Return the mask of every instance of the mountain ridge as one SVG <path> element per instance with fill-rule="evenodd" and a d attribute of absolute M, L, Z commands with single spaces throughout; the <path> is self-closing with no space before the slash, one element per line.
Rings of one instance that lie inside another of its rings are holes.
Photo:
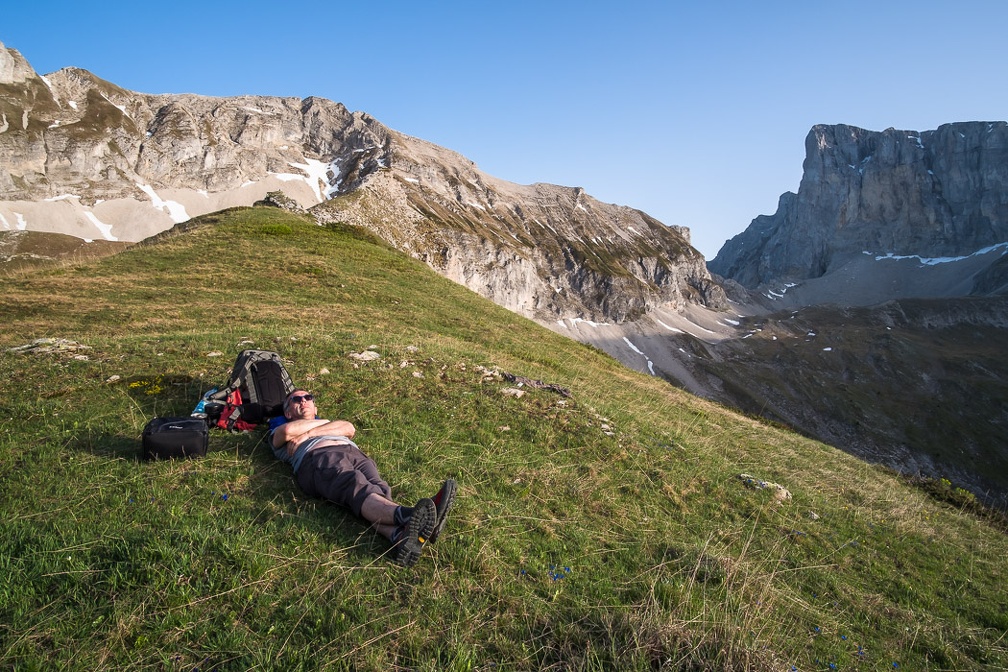
<path fill-rule="evenodd" d="M 0 72 L 10 73 L 0 84 L 0 102 L 5 116 L 23 120 L 0 134 L 0 157 L 11 170 L 0 178 L 0 228 L 34 229 L 109 240 L 141 240 L 192 216 L 236 205 L 249 205 L 278 190 L 306 209 L 322 205 L 319 221 L 342 219 L 373 229 L 396 246 L 471 289 L 529 317 L 548 323 L 562 317 L 587 317 L 621 322 L 637 317 L 655 305 L 700 302 L 723 308 L 725 296 L 711 279 L 702 256 L 689 245 L 688 229 L 665 226 L 636 209 L 600 203 L 579 189 L 542 184 L 521 186 L 489 176 L 460 154 L 386 128 L 369 115 L 314 96 L 302 99 L 249 96 L 211 98 L 189 94 L 136 94 L 72 67 L 41 78 L 12 50 L 0 49 L 8 63 Z"/>

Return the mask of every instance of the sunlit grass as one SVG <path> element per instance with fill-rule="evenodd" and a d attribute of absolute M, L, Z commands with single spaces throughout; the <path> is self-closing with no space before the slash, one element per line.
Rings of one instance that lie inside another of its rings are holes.
<path fill-rule="evenodd" d="M 5 276 L 0 340 L 0 553 L 0 664 L 15 669 L 420 669 L 803 669 L 1004 669 L 1008 664 L 1005 536 L 985 520 L 843 453 L 718 407 L 625 368 L 593 349 L 568 341 L 481 299 L 378 243 L 344 228 L 329 230 L 272 209 L 240 209 L 206 218 L 195 226 L 101 261 Z M 237 351 L 247 346 L 279 351 L 297 383 L 316 392 L 325 414 L 347 418 L 404 503 L 433 493 L 447 475 L 459 480 L 459 501 L 445 534 L 411 570 L 390 563 L 385 542 L 341 509 L 303 497 L 284 466 L 274 460 L 261 434 L 212 434 L 209 455 L 193 462 L 139 462 L 141 428 L 154 415 L 188 414 L 200 393 L 225 381 Z M 88 349 L 45 354 L 7 352 L 41 337 L 70 338 Z M 567 387 L 571 397 L 527 387 L 512 397 L 501 371 Z M 349 356 L 371 347 L 382 357 L 362 364 Z M 783 500 L 761 482 L 779 484 L 791 495 Z"/>

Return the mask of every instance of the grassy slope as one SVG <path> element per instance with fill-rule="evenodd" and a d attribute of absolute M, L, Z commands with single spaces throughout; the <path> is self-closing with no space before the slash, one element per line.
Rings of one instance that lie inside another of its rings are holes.
<path fill-rule="evenodd" d="M 655 669 L 894 669 L 1008 668 L 1007 540 L 1002 532 L 838 451 L 703 402 L 505 311 L 359 233 L 325 229 L 272 209 L 240 209 L 201 219 L 201 224 L 97 262 L 10 274 L 1 279 L 0 376 L 0 665 L 17 669 Z M 458 477 L 461 493 L 446 533 L 413 569 L 388 563 L 385 543 L 345 511 L 302 497 L 285 467 L 273 460 L 260 435 L 212 434 L 209 456 L 197 461 L 148 464 L 138 461 L 140 429 L 152 415 L 187 414 L 201 392 L 224 381 L 239 348 L 277 349 L 296 381 L 316 391 L 324 413 L 354 421 L 361 442 L 405 503 L 433 493 L 446 475 Z M 481 365 L 567 386 L 571 400 L 541 389 L 511 398 L 503 381 L 483 376 Z M 7 350 L 40 337 L 70 338 L 91 349 L 51 354 L 14 354 Z M 747 488 L 741 473 L 785 486 L 793 498 L 778 505 L 771 488 Z M 383 359 L 358 366 L 348 355 L 374 345 Z"/>

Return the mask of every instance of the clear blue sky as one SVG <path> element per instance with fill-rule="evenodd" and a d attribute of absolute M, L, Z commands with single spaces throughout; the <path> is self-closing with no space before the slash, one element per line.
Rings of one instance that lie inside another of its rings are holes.
<path fill-rule="evenodd" d="M 845 123 L 872 129 L 929 130 L 949 121 L 999 121 L 1008 119 L 1008 0 L 987 0 L 703 1 L 692 2 L 508 0 L 504 2 L 385 1 L 289 3 L 272 1 L 83 2 L 7 0 L 0 24 L 0 43 L 20 51 L 41 75 L 69 65 L 83 68 L 124 88 L 147 93 L 194 93 L 216 96 L 248 94 L 327 98 L 368 113 L 387 126 L 460 152 L 493 176 L 519 183 L 543 182 L 582 187 L 602 201 L 638 207 L 667 224 L 689 226 L 695 246 L 709 258 L 758 215 L 774 213 L 781 193 L 798 190 L 806 135 L 815 123 Z"/>

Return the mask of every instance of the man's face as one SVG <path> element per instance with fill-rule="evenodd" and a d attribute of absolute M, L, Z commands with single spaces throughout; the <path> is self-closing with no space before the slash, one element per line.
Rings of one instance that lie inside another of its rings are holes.
<path fill-rule="evenodd" d="M 290 394 L 287 414 L 289 419 L 313 419 L 316 415 L 316 408 L 313 396 L 312 394 L 303 390 L 297 390 Z"/>

